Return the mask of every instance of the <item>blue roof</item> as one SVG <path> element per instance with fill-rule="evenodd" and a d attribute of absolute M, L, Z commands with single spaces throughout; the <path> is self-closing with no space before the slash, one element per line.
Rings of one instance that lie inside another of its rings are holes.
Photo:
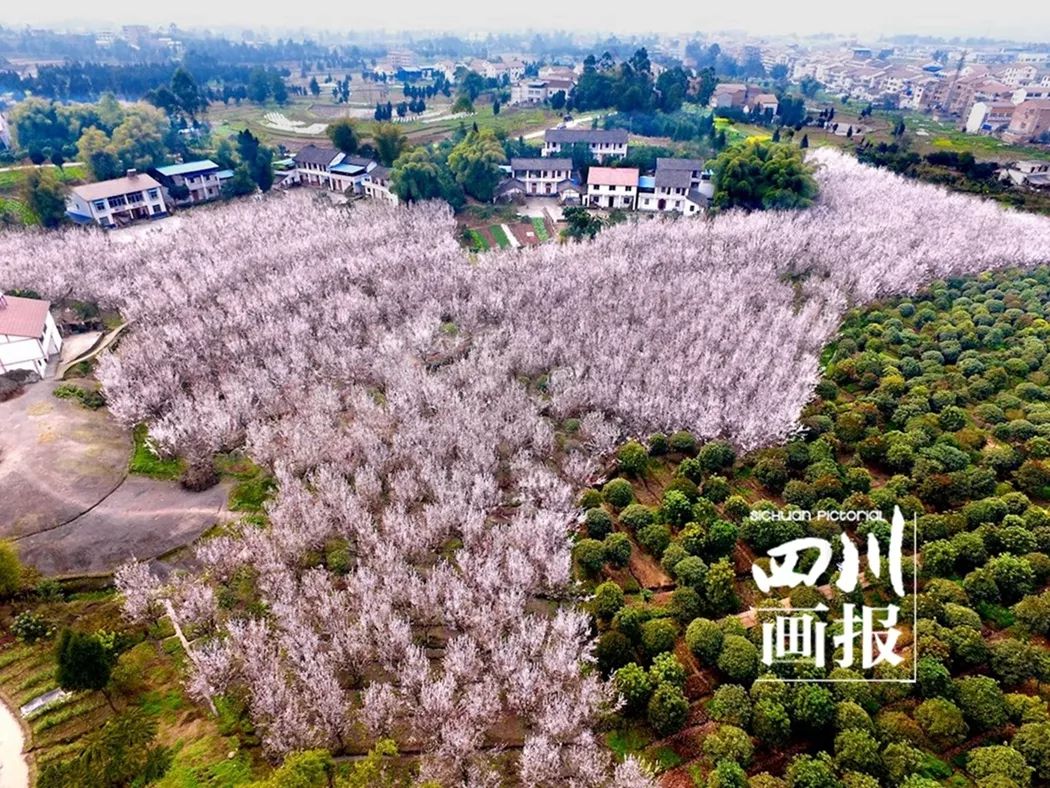
<path fill-rule="evenodd" d="M 655 189 L 655 176 L 640 176 L 638 184 L 639 188 L 646 189 Z"/>
<path fill-rule="evenodd" d="M 352 164 L 341 163 L 329 168 L 331 172 L 342 174 L 355 175 L 363 173 L 366 167 Z"/>
<path fill-rule="evenodd" d="M 91 216 L 79 213 L 71 210 L 67 210 L 66 215 L 74 222 L 78 224 L 89 224 L 95 221 Z"/>
<path fill-rule="evenodd" d="M 234 177 L 234 173 L 232 169 L 219 170 L 216 174 L 220 180 Z"/>
<path fill-rule="evenodd" d="M 182 175 L 218 168 L 218 165 L 210 160 L 201 160 L 155 168 L 157 172 L 166 177 Z"/>

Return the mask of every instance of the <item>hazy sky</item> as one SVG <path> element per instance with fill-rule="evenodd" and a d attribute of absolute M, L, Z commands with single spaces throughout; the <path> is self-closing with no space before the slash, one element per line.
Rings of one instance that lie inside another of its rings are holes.
<path fill-rule="evenodd" d="M 178 0 L 174 3 L 85 4 L 82 0 L 4 0 L 0 24 L 15 25 L 108 27 L 131 23 L 158 25 L 172 22 L 187 27 L 221 26 L 318 29 L 397 30 L 441 29 L 461 32 L 536 29 L 626 32 L 683 32 L 713 30 L 744 30 L 758 34 L 809 33 L 826 32 L 870 36 L 878 34 L 911 33 L 945 36 L 987 36 L 1039 41 L 1050 41 L 1050 3 L 1046 0 L 1015 0 L 1006 3 L 989 0 L 784 0 L 666 0 L 652 4 L 633 0 L 570 0 L 566 2 L 521 3 L 516 0 L 400 0 L 384 3 L 343 0 L 318 0 L 304 4 L 266 0 Z M 85 9 L 98 8 L 94 16 Z"/>

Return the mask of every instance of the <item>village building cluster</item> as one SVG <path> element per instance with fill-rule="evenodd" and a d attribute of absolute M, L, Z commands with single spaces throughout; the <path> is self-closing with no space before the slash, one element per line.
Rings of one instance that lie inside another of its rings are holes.
<path fill-rule="evenodd" d="M 628 136 L 626 130 L 574 129 L 557 128 L 546 130 L 541 157 L 512 159 L 505 169 L 507 177 L 497 187 L 496 200 L 507 202 L 538 196 L 555 198 L 562 205 L 579 205 L 599 209 L 695 215 L 705 210 L 714 190 L 710 172 L 701 160 L 658 157 L 656 169 L 651 173 L 643 173 L 636 167 L 615 166 L 628 156 Z M 565 156 L 577 145 L 585 145 L 594 165 L 575 170 L 572 158 Z"/>
<path fill-rule="evenodd" d="M 628 134 L 626 130 L 547 128 L 539 156 L 514 158 L 503 169 L 506 176 L 496 189 L 495 200 L 505 202 L 545 196 L 563 205 L 581 205 L 598 209 L 694 215 L 703 211 L 713 194 L 713 185 L 702 161 L 687 159 L 659 158 L 654 172 L 642 173 L 636 168 L 616 166 L 628 156 Z M 94 223 L 112 230 L 138 220 L 165 217 L 171 209 L 215 200 L 223 194 L 223 185 L 234 173 L 207 159 L 155 168 L 144 174 L 130 169 L 124 177 L 72 187 L 67 200 L 67 214 L 77 223 Z M 333 147 L 311 143 L 277 165 L 274 188 L 308 187 L 357 198 L 380 199 L 396 204 L 400 201 L 392 188 L 390 169 L 369 158 L 345 154 Z M 595 166 L 575 169 L 571 154 L 583 145 Z"/>

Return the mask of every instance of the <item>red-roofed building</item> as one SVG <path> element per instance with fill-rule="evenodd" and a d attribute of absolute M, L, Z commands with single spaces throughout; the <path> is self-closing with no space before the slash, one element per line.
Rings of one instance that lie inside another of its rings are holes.
<path fill-rule="evenodd" d="M 61 350 L 62 341 L 55 323 L 49 311 L 49 302 L 36 299 L 23 298 L 0 293 L 0 374 L 13 370 L 32 370 L 43 376 L 45 372 L 48 358 Z"/>
<path fill-rule="evenodd" d="M 635 209 L 638 190 L 639 172 L 638 168 L 612 168 L 591 166 L 587 176 L 587 194 L 588 204 L 594 207 L 612 209 L 616 208 L 630 210 Z"/>

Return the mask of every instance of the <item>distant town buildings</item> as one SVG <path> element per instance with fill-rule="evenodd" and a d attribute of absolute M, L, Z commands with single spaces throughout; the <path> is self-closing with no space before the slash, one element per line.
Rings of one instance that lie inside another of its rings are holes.
<path fill-rule="evenodd" d="M 968 133 L 977 134 L 997 134 L 1007 129 L 1012 119 L 1016 105 L 1011 102 L 992 102 L 978 101 L 973 104 L 968 115 L 964 128 Z"/>
<path fill-rule="evenodd" d="M 550 100 L 559 92 L 563 93 L 563 98 L 567 98 L 575 85 L 575 81 L 568 79 L 541 79 L 537 78 L 523 80 L 513 85 L 511 89 L 511 104 L 539 104 Z"/>
<path fill-rule="evenodd" d="M 1016 106 L 1013 112 L 1009 125 L 1002 135 L 1005 141 L 1013 143 L 1021 143 L 1045 137 L 1050 140 L 1050 99 L 1040 99 L 1036 100 L 1026 100 Z"/>
<path fill-rule="evenodd" d="M 95 223 L 103 227 L 112 228 L 124 225 L 140 219 L 153 219 L 167 214 L 167 208 L 160 183 L 149 175 L 130 170 L 125 177 L 73 187 L 67 199 L 67 213 L 72 220 L 81 223 Z"/>
<path fill-rule="evenodd" d="M 741 83 L 719 83 L 715 88 L 710 100 L 710 106 L 714 108 L 743 108 L 747 100 L 748 90 L 748 85 Z"/>
<path fill-rule="evenodd" d="M 881 107 L 907 109 L 957 118 L 960 127 L 970 133 L 1002 135 L 1006 141 L 1028 142 L 1045 134 L 1047 126 L 1039 105 L 1027 103 L 1050 99 L 1050 53 L 1039 51 L 1019 51 L 999 50 L 984 52 L 950 48 L 939 52 L 919 47 L 894 51 L 886 57 L 870 48 L 855 47 L 850 50 L 829 49 L 795 53 L 789 58 L 791 80 L 811 78 L 821 83 L 827 92 L 869 102 Z M 712 106 L 736 106 L 740 104 L 739 85 L 719 85 L 712 100 Z"/>

